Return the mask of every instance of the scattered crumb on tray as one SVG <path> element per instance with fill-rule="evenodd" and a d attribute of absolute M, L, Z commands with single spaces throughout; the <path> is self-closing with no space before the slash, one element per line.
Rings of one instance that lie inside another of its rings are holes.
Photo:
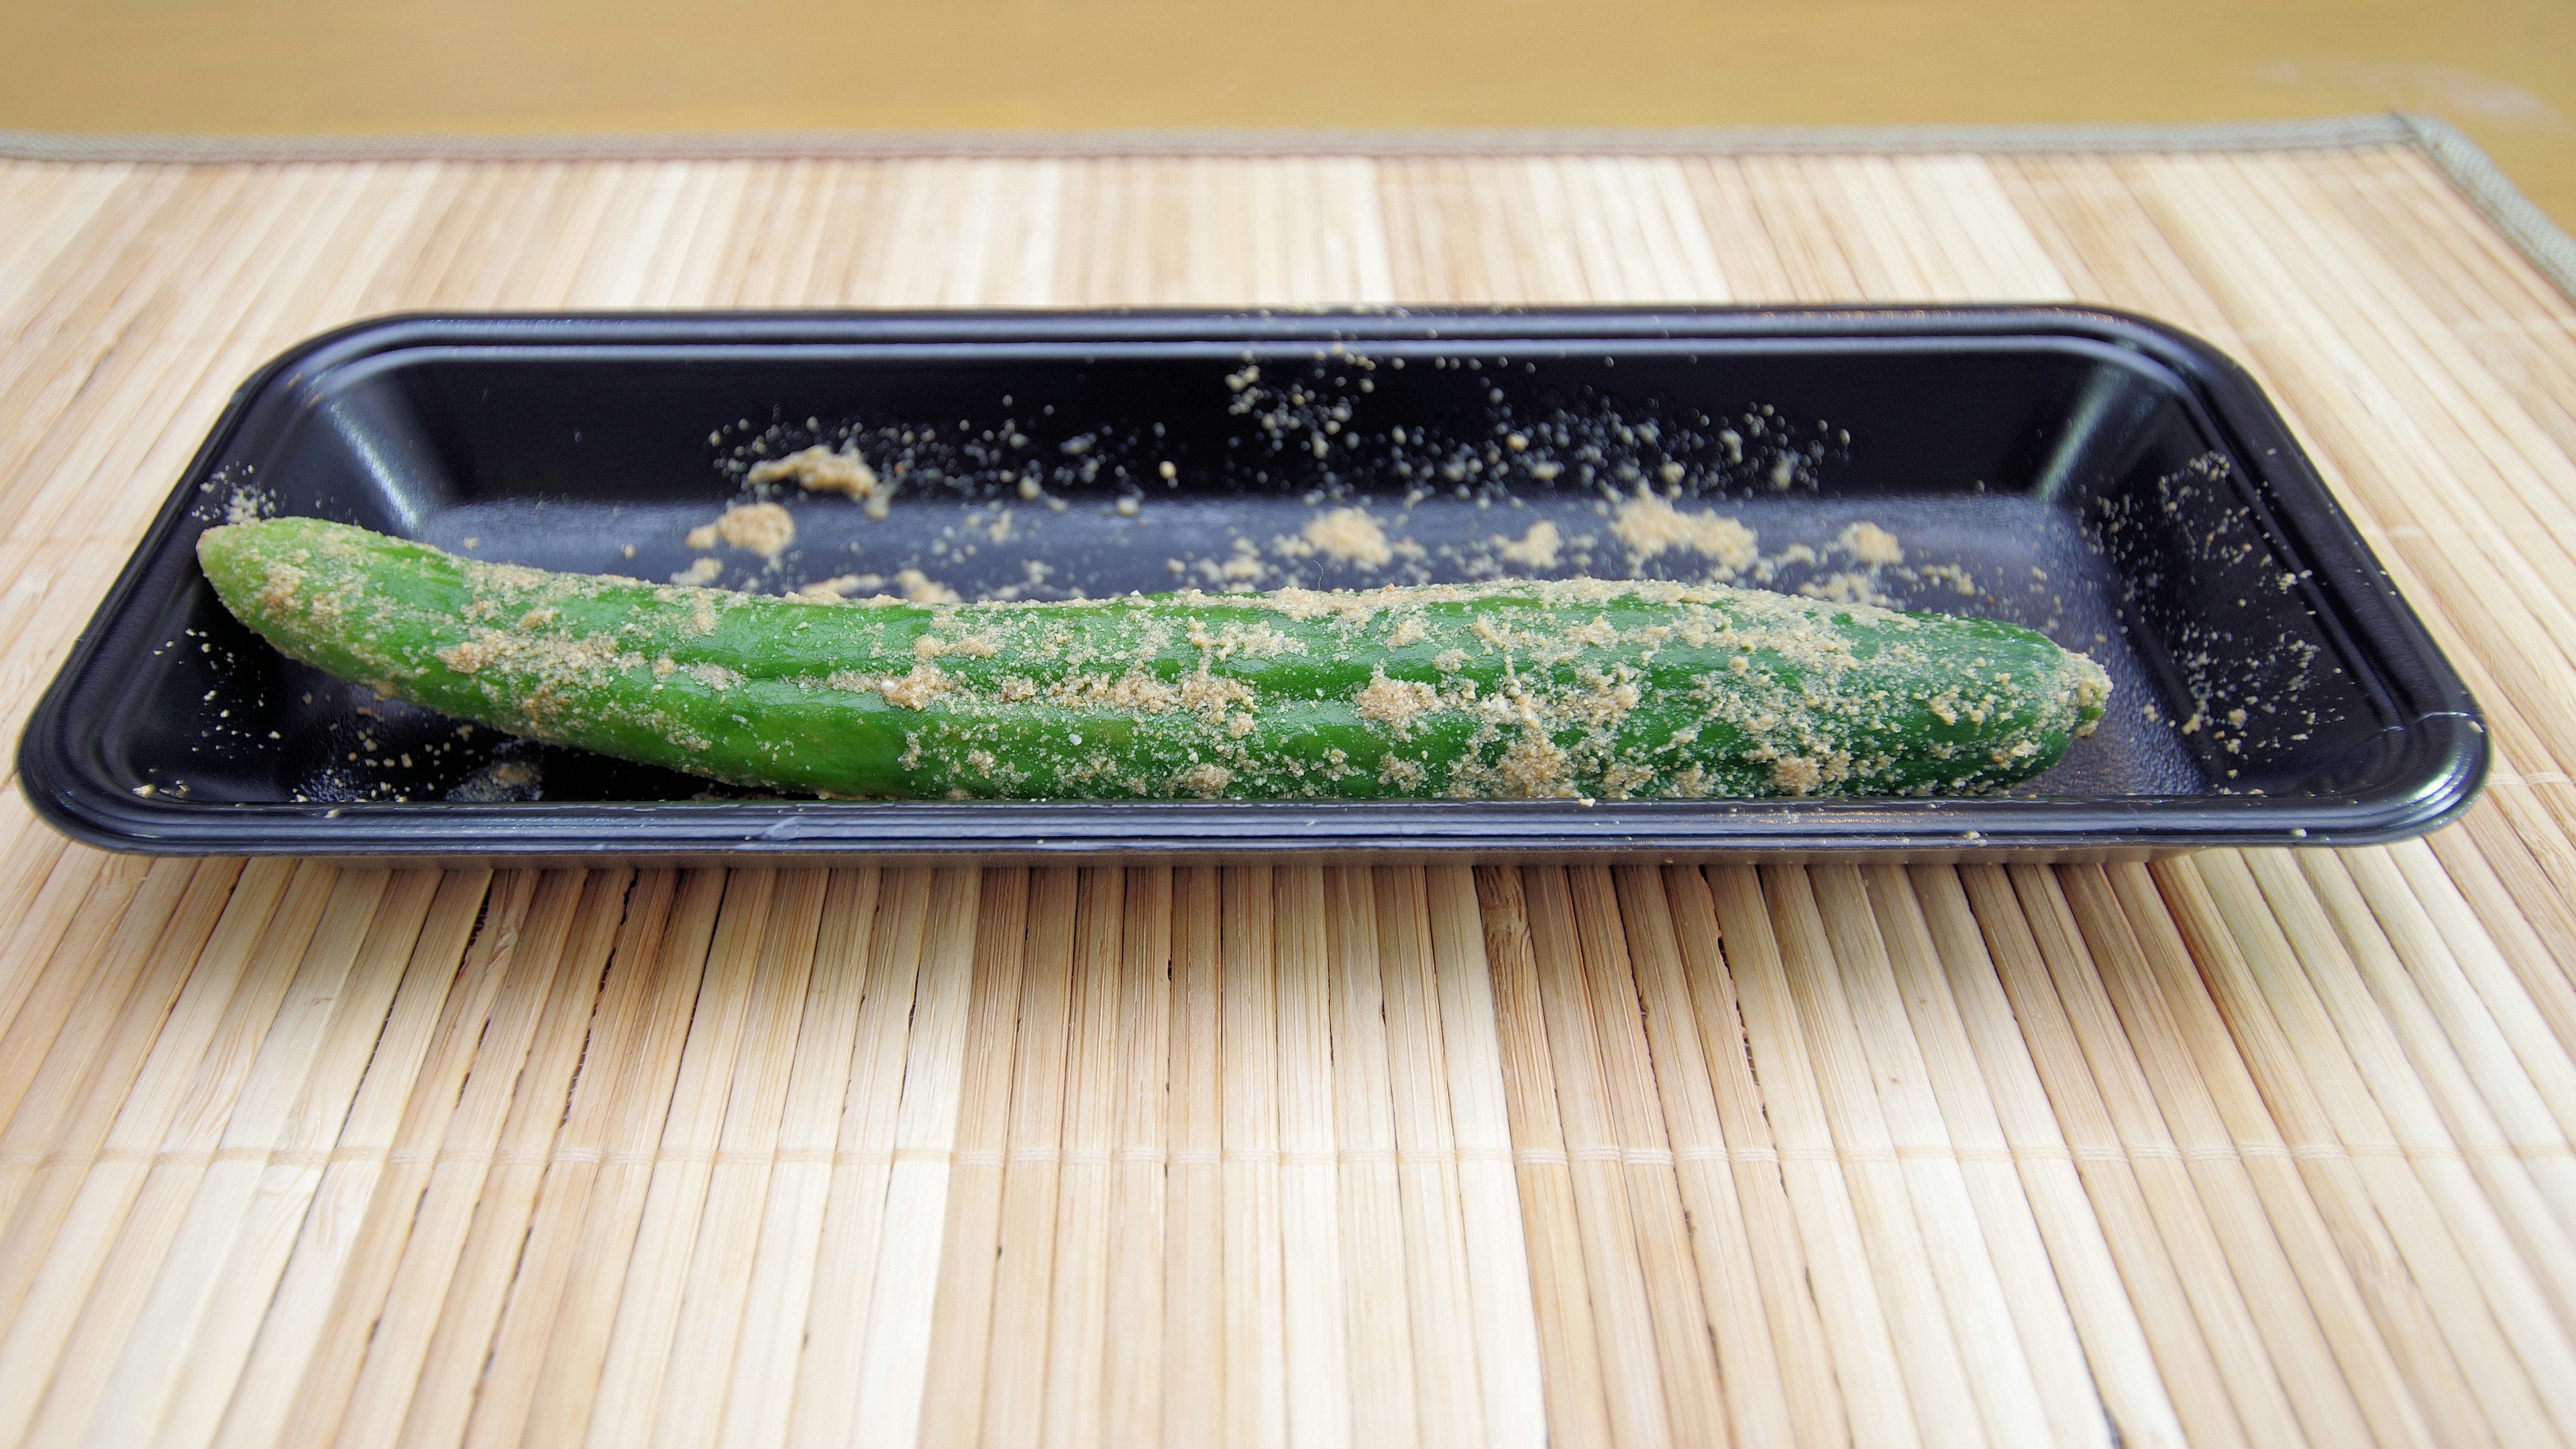
<path fill-rule="evenodd" d="M 448 790 L 446 799 L 466 803 L 496 803 L 526 801 L 540 798 L 542 793 L 542 766 L 536 759 L 495 759 L 477 770 Z"/>
<path fill-rule="evenodd" d="M 1687 548 L 1716 562 L 1713 576 L 1724 580 L 1753 567 L 1759 559 L 1756 534 L 1738 521 L 1706 510 L 1684 515 L 1668 502 L 1641 487 L 1636 497 L 1621 503 L 1610 529 L 1641 560 L 1653 558 L 1673 548 Z"/>
<path fill-rule="evenodd" d="M 839 492 L 865 504 L 870 517 L 885 518 L 893 488 L 882 480 L 855 449 L 841 451 L 817 444 L 781 458 L 753 464 L 746 477 L 755 485 L 791 478 L 808 492 Z"/>
<path fill-rule="evenodd" d="M 895 574 L 894 583 L 902 598 L 909 602 L 919 604 L 949 603 L 960 602 L 960 597 L 956 591 L 943 584 L 929 578 L 920 570 L 906 567 Z"/>
<path fill-rule="evenodd" d="M 1503 558 L 1522 567 L 1535 570 L 1553 569 L 1559 565 L 1562 533 L 1555 523 L 1542 519 L 1533 522 L 1520 540 L 1511 540 L 1498 535 L 1492 541 L 1495 551 Z"/>
<path fill-rule="evenodd" d="M 1381 526 L 1361 509 L 1349 507 L 1335 508 L 1306 523 L 1300 538 L 1278 540 L 1273 546 L 1286 557 L 1305 558 L 1319 554 L 1366 569 L 1377 569 L 1392 561 L 1396 553 Z"/>
<path fill-rule="evenodd" d="M 685 538 L 686 546 L 694 550 L 710 550 L 719 542 L 772 559 L 793 543 L 796 531 L 793 518 L 785 508 L 772 502 L 733 505 L 714 521 L 692 530 Z"/>
<path fill-rule="evenodd" d="M 1894 534 L 1870 522 L 1858 521 L 1846 527 L 1839 536 L 1838 541 L 1843 550 L 1857 562 L 1866 566 L 1891 566 L 1903 564 L 1904 556 L 1900 541 Z"/>
<path fill-rule="evenodd" d="M 1843 571 L 1798 585 L 1798 592 L 1804 596 L 1833 602 L 1867 604 L 1880 607 L 1895 607 L 1894 600 L 1878 586 L 1874 569 L 1868 572 Z"/>
<path fill-rule="evenodd" d="M 852 573 L 811 582 L 793 591 L 791 596 L 803 599 L 833 601 L 845 599 L 854 593 L 865 594 L 882 588 L 885 582 L 881 575 Z"/>

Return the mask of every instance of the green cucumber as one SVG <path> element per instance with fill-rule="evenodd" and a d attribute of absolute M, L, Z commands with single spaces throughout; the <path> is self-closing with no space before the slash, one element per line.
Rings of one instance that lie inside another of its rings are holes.
<path fill-rule="evenodd" d="M 1643 798 L 1964 793 L 1995 789 L 2042 772 L 2100 717 L 2110 684 L 2093 660 L 2004 622 L 1849 606 L 1716 586 L 1585 580 L 1233 595 L 1169 594 L 1071 602 L 939 604 L 813 602 L 484 563 L 346 525 L 293 517 L 211 528 L 200 537 L 200 563 L 228 609 L 286 654 L 395 698 L 525 736 L 728 781 L 847 797 L 1015 798 Z"/>

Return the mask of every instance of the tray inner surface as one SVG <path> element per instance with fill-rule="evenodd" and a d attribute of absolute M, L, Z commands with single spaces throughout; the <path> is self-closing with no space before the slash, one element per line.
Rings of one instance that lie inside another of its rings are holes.
<path fill-rule="evenodd" d="M 496 561 L 778 592 L 856 574 L 856 593 L 949 590 L 970 599 L 1255 586 L 1353 587 L 1503 576 L 1713 578 L 2011 620 L 2093 654 L 2116 682 L 2102 728 L 2021 794 L 2052 798 L 2332 795 L 2384 775 L 2403 721 L 2359 681 L 2314 585 L 2181 378 L 2151 358 L 2082 338 L 1442 340 L 658 347 L 410 346 L 308 371 L 255 403 L 197 502 L 188 532 L 240 509 L 339 518 Z M 690 777 L 471 731 L 282 659 L 232 621 L 201 582 L 173 592 L 156 639 L 103 756 L 127 784 L 192 801 L 690 800 L 744 794 Z M 817 444 L 856 451 L 895 489 L 880 518 L 850 497 L 747 476 L 756 465 Z M 692 535 L 733 505 L 767 500 L 793 516 L 795 542 L 772 557 Z"/>

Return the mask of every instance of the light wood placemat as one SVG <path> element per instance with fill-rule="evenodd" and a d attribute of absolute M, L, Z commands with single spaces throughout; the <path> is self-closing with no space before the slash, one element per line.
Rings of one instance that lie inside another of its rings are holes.
<path fill-rule="evenodd" d="M 2465 825 L 2399 848 L 2190 856 L 2150 866 L 391 872 L 284 861 L 140 862 L 69 846 L 0 801 L 0 1443 L 961 1444 L 2519 1445 L 2576 1442 L 2576 603 L 2576 310 L 2409 144 L 2325 149 L 2033 154 L 1223 155 L 0 162 L 0 709 L 14 727 L 230 389 L 258 361 L 314 330 L 389 308 L 2081 298 L 2145 310 L 2203 333 L 2254 368 L 2488 708 L 2501 768 Z"/>

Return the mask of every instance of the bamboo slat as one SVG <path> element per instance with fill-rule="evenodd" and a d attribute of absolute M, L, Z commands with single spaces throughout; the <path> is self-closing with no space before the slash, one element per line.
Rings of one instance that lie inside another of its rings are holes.
<path fill-rule="evenodd" d="M 284 861 L 141 862 L 70 845 L 0 801 L 0 1443 L 1258 1445 L 2576 1445 L 2576 612 L 2576 307 L 2414 151 L 2372 144 L 2337 150 L 2083 154 L 1171 155 L 0 164 L 0 716 L 11 735 L 236 379 L 300 335 L 392 308 L 2073 299 L 2146 310 L 2206 334 L 2253 368 L 2489 710 L 2498 778 L 2465 823 L 2421 843 L 2329 853 L 2216 852 L 2139 867 L 1365 866 L 406 872 Z"/>

